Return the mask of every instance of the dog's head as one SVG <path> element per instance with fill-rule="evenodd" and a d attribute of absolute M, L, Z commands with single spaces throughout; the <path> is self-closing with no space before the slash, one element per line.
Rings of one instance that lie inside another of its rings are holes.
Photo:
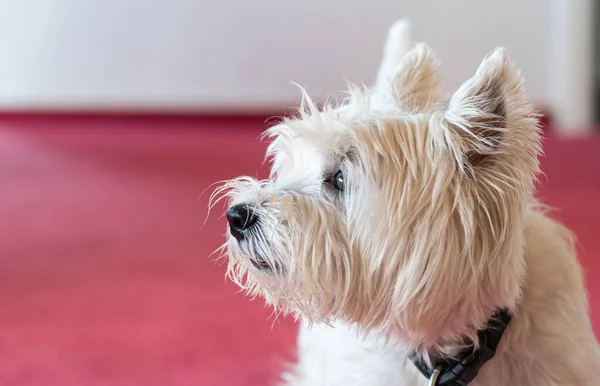
<path fill-rule="evenodd" d="M 227 255 L 229 259 L 229 277 L 250 293 L 263 295 L 270 303 L 283 310 L 298 312 L 316 323 L 340 320 L 355 324 L 365 331 L 374 329 L 397 335 L 410 346 L 432 345 L 476 333 L 496 307 L 514 307 L 519 298 L 524 269 L 522 229 L 524 213 L 531 198 L 538 167 L 539 139 L 536 114 L 526 97 L 520 75 L 501 48 L 483 60 L 475 75 L 448 98 L 441 98 L 437 61 L 430 49 L 421 43 L 397 60 L 396 65 L 383 66 L 373 90 L 352 89 L 343 104 L 319 109 L 305 96 L 299 117 L 287 119 L 265 132 L 271 141 L 268 152 L 273 165 L 270 179 L 261 182 L 245 176 L 231 181 L 218 190 L 229 198 Z"/>

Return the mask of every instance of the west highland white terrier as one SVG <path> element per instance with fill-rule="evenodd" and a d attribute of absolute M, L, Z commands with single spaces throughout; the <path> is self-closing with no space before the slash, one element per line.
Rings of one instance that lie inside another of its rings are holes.
<path fill-rule="evenodd" d="M 291 312 L 301 319 L 298 362 L 283 378 L 286 385 L 401 386 L 600 386 L 600 349 L 591 326 L 584 282 L 569 230 L 549 218 L 533 194 L 539 170 L 540 136 L 537 116 L 525 92 L 522 77 L 501 48 L 486 57 L 473 77 L 448 98 L 441 90 L 438 60 L 425 44 L 410 44 L 408 22 L 400 21 L 391 27 L 377 79 L 371 89 L 352 87 L 345 101 L 319 109 L 305 94 L 299 114 L 268 129 L 265 136 L 271 140 L 267 155 L 273 161 L 270 179 L 261 182 L 246 176 L 226 182 L 214 196 L 228 199 L 228 276 L 251 295 L 261 295 L 279 312 Z"/>

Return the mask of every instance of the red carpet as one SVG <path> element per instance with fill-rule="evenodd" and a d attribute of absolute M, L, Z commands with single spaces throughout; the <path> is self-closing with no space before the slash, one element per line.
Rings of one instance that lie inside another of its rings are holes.
<path fill-rule="evenodd" d="M 270 385 L 283 360 L 294 355 L 295 326 L 287 319 L 273 324 L 269 310 L 259 301 L 252 302 L 236 292 L 236 287 L 224 280 L 224 267 L 209 256 L 223 240 L 225 221 L 216 210 L 203 228 L 208 194 L 200 195 L 211 183 L 240 174 L 255 175 L 261 164 L 264 147 L 257 140 L 262 121 L 129 118 L 3 118 L 0 123 L 0 302 L 3 310 L 0 320 L 0 385 L 83 386 Z M 547 140 L 544 167 L 548 178 L 539 194 L 546 202 L 561 209 L 555 215 L 576 231 L 581 244 L 582 260 L 591 278 L 600 274 L 598 227 L 600 216 L 600 138 L 582 141 Z M 600 332 L 600 283 L 588 279 L 596 330 Z"/>

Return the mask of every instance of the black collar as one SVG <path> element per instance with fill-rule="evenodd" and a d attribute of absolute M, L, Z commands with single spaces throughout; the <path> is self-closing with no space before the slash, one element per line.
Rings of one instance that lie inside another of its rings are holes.
<path fill-rule="evenodd" d="M 425 363 L 415 356 L 411 356 L 411 360 L 421 373 L 431 381 L 430 385 L 435 386 L 465 386 L 472 382 L 484 364 L 494 357 L 497 347 L 504 332 L 512 317 L 506 309 L 501 309 L 496 312 L 490 320 L 486 329 L 478 331 L 479 346 L 479 350 L 473 350 L 473 347 L 468 347 L 460 352 L 455 359 L 431 358 L 434 369 L 430 369 Z"/>

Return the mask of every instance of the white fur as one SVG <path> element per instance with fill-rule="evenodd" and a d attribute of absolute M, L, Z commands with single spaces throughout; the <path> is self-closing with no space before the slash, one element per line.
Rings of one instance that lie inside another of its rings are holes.
<path fill-rule="evenodd" d="M 496 357 L 484 366 L 472 386 L 600 386 L 600 350 L 590 325 L 584 284 L 569 232 L 551 219 L 532 196 L 539 169 L 540 137 L 536 114 L 524 91 L 523 80 L 503 49 L 497 49 L 482 62 L 475 74 L 449 98 L 442 94 L 438 60 L 424 43 L 408 50 L 408 24 L 400 21 L 391 28 L 377 79 L 371 90 L 351 89 L 347 101 L 319 110 L 305 94 L 299 116 L 287 119 L 266 131 L 273 173 L 265 182 L 242 176 L 218 188 L 216 196 L 228 197 L 230 205 L 244 203 L 256 213 L 258 221 L 241 242 L 230 236 L 225 246 L 229 260 L 228 276 L 252 296 L 261 295 L 279 312 L 290 312 L 303 319 L 299 341 L 299 362 L 284 378 L 289 386 L 361 385 L 425 386 L 427 382 L 408 360 L 408 353 L 415 353 L 428 361 L 431 355 L 453 356 L 463 347 L 465 339 L 473 341 L 496 309 L 507 308 L 514 316 L 500 344 Z M 249 263 L 262 258 L 272 269 L 259 271 Z M 333 179 L 343 172 L 344 192 L 336 189 Z"/>

